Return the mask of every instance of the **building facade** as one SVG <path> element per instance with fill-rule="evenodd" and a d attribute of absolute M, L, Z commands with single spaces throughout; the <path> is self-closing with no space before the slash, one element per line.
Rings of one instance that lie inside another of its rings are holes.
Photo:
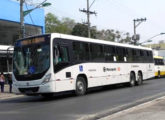
<path fill-rule="evenodd" d="M 8 51 L 14 50 L 12 49 L 8 49 L 9 46 L 13 46 L 15 41 L 19 38 L 20 34 L 20 3 L 16 0 L 0 0 L 0 72 L 7 72 L 9 67 L 11 69 L 8 71 L 11 71 L 12 61 L 12 55 L 7 55 Z M 44 10 L 40 8 L 38 8 L 34 10 L 29 14 L 24 17 L 25 29 L 25 35 L 26 37 L 45 33 L 45 23 Z M 29 6 L 31 5 L 24 4 L 24 11 L 29 10 L 34 8 L 34 6 Z M 10 64 L 10 67 L 7 66 L 7 64 Z"/>

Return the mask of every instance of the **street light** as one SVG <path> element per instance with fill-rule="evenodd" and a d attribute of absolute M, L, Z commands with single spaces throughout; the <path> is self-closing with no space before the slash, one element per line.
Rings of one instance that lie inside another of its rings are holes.
<path fill-rule="evenodd" d="M 138 44 L 141 45 L 148 42 L 152 42 L 152 39 L 158 36 L 163 35 L 165 34 L 165 33 L 161 33 L 157 34 L 148 39 L 141 43 Z"/>
<path fill-rule="evenodd" d="M 34 10 L 38 8 L 45 7 L 47 7 L 51 5 L 51 3 L 44 3 L 40 5 L 39 5 L 32 9 L 24 11 L 23 14 L 24 17 L 30 13 Z"/>
<path fill-rule="evenodd" d="M 24 38 L 25 36 L 25 30 L 24 21 L 24 17 L 34 10 L 38 8 L 50 6 L 52 4 L 50 3 L 45 2 L 48 0 L 46 0 L 34 8 L 29 10 L 23 11 L 23 5 L 25 1 L 26 0 L 20 0 L 20 34 L 21 36 L 19 37 Z"/>
<path fill-rule="evenodd" d="M 143 41 L 145 42 L 138 43 L 138 45 L 143 45 L 141 44 L 152 42 L 152 40 L 148 39 L 150 40 Z"/>
<path fill-rule="evenodd" d="M 146 40 L 147 41 L 152 39 L 158 36 L 163 35 L 165 34 L 165 33 L 160 33 L 158 34 L 157 34 Z"/>

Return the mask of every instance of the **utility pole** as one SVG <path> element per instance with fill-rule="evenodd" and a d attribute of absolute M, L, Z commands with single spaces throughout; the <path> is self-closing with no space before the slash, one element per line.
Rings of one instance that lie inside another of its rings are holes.
<path fill-rule="evenodd" d="M 41 8 L 46 7 L 51 5 L 51 3 L 45 2 L 48 0 L 45 0 L 41 3 L 35 7 L 31 9 L 24 11 L 23 6 L 23 5 L 25 2 L 25 0 L 20 0 L 20 38 L 24 38 L 25 36 L 25 30 L 24 17 L 30 13 L 34 10 L 38 8 Z"/>
<path fill-rule="evenodd" d="M 87 17 L 88 29 L 88 37 L 90 38 L 91 37 L 90 28 L 90 20 L 89 7 L 89 0 L 87 0 Z"/>
<path fill-rule="evenodd" d="M 137 35 L 136 33 L 136 29 L 141 23 L 146 21 L 148 19 L 144 18 L 140 18 L 142 19 L 134 19 L 133 22 L 134 30 L 134 34 L 132 38 L 134 41 L 134 45 L 138 44 L 137 43 L 137 39 L 138 41 L 140 39 L 140 35 Z"/>
<path fill-rule="evenodd" d="M 87 0 L 87 10 L 83 9 L 84 10 L 80 10 L 80 12 L 83 12 L 87 14 L 87 23 L 86 23 L 88 26 L 88 37 L 90 38 L 91 37 L 90 26 L 90 15 L 92 14 L 96 14 L 94 15 L 98 14 L 94 11 L 92 11 L 94 12 L 90 11 L 90 7 L 92 6 L 95 1 L 95 0 L 93 2 L 89 7 L 89 0 Z"/>
<path fill-rule="evenodd" d="M 20 38 L 24 38 L 25 36 L 25 31 L 24 26 L 25 28 L 24 23 L 24 12 L 23 8 L 24 0 L 20 0 Z"/>

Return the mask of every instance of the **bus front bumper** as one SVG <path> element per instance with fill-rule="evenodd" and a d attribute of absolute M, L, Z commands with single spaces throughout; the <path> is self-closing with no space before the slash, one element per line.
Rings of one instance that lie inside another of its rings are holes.
<path fill-rule="evenodd" d="M 24 94 L 38 94 L 42 93 L 40 94 L 45 93 L 50 93 L 55 92 L 55 84 L 52 84 L 52 82 L 47 82 L 49 83 L 43 84 L 32 86 L 26 85 L 28 86 L 24 86 L 13 84 L 13 92 L 17 94 L 21 94 L 19 93 Z"/>

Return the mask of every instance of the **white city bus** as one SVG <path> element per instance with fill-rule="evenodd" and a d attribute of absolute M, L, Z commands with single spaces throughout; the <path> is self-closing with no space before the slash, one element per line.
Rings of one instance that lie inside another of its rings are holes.
<path fill-rule="evenodd" d="M 155 68 L 155 77 L 158 77 L 165 76 L 165 67 L 164 60 L 162 56 L 154 56 Z"/>
<path fill-rule="evenodd" d="M 44 96 L 54 93 L 66 91 L 70 91 L 74 90 L 77 95 L 84 95 L 88 89 L 93 87 L 109 85 L 121 83 L 128 83 L 132 86 L 142 84 L 143 80 L 154 77 L 154 65 L 152 51 L 150 48 L 145 48 L 140 46 L 136 46 L 105 41 L 74 36 L 54 33 L 50 34 L 31 37 L 20 40 L 18 40 L 15 44 L 13 62 L 13 88 L 15 93 L 30 94 L 40 94 Z"/>

